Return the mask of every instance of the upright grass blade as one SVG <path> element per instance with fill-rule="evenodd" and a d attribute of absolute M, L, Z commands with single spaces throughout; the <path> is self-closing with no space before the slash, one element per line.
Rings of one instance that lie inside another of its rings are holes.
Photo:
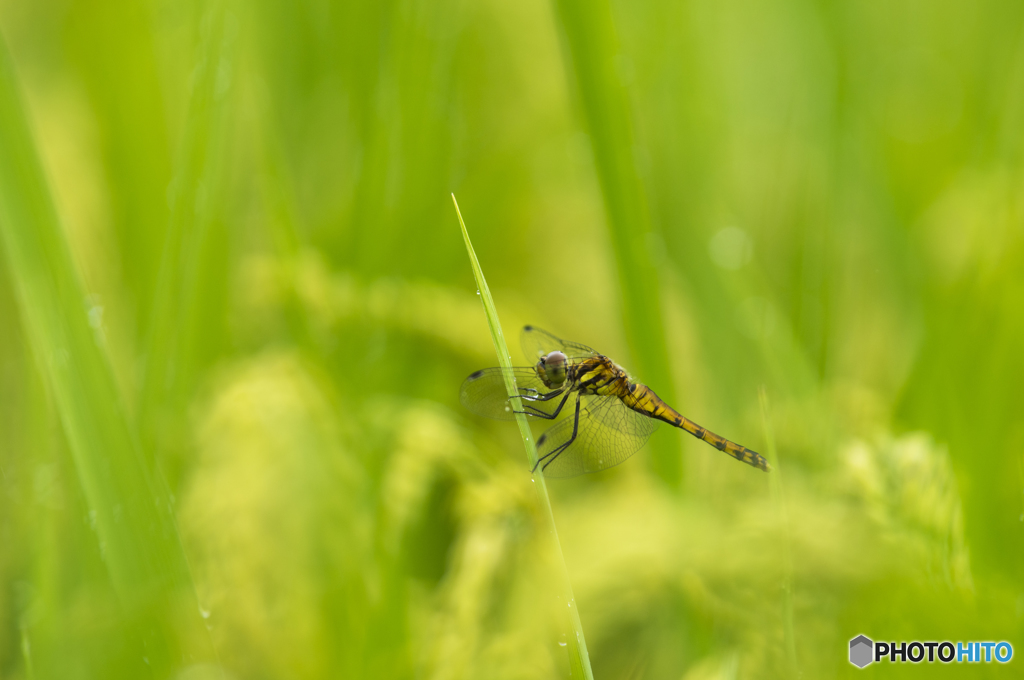
<path fill-rule="evenodd" d="M 786 504 L 785 488 L 783 484 L 782 467 L 780 463 L 775 444 L 774 430 L 771 424 L 768 398 L 766 389 L 762 386 L 759 393 L 766 447 L 765 451 L 773 467 L 770 483 L 770 492 L 778 513 L 778 518 L 784 529 L 785 540 L 782 549 L 784 564 L 782 589 L 784 637 L 790 677 L 797 677 L 801 675 L 798 664 L 795 642 L 793 619 L 793 573 L 792 544 L 790 536 L 791 525 Z"/>
<path fill-rule="evenodd" d="M 635 136 L 629 97 L 624 82 L 624 67 L 619 49 L 609 0 L 554 0 L 557 15 L 577 88 L 580 108 L 588 130 L 607 211 L 608 223 L 622 291 L 623 324 L 634 353 L 638 374 L 646 382 L 657 385 L 658 392 L 668 403 L 675 403 L 670 381 L 668 354 L 662 321 L 658 274 L 651 257 L 651 228 L 647 204 L 637 165 Z M 679 485 L 682 472 L 678 445 L 652 440 L 652 463 L 658 476 L 671 486 Z"/>
<path fill-rule="evenodd" d="M 562 552 L 542 470 L 538 468 L 534 477 L 541 504 L 545 514 L 558 559 L 563 586 L 563 592 L 573 632 L 568 638 L 569 661 L 573 677 L 582 677 L 593 680 L 593 676 L 584 635 Z M 453 193 L 452 198 L 458 217 L 492 338 L 500 365 L 508 369 L 513 365 L 500 325 L 494 303 L 468 234 L 456 200 Z M 537 460 L 537 453 L 528 420 L 522 412 L 522 405 L 513 378 L 506 373 L 506 388 L 517 414 L 516 418 L 524 443 L 530 467 L 535 467 Z"/>
<path fill-rule="evenodd" d="M 172 515 L 169 495 L 146 464 L 125 413 L 101 335 L 91 327 L 86 310 L 86 297 L 57 217 L 23 109 L 11 62 L 4 44 L 0 42 L 0 238 L 16 293 L 21 320 L 60 419 L 89 508 L 105 564 L 133 634 L 141 637 L 138 660 L 145 656 L 157 678 L 170 677 L 183 660 L 212 660 L 213 648 L 195 602 L 189 574 Z M 171 612 L 178 627 L 170 628 Z"/>
<path fill-rule="evenodd" d="M 152 306 L 146 346 L 146 360 L 141 393 L 140 419 L 142 439 L 148 450 L 163 446 L 179 432 L 183 407 L 193 383 L 203 347 L 200 341 L 204 307 L 217 293 L 201 286 L 224 275 L 221 262 L 211 262 L 209 254 L 224 174 L 224 145 L 232 75 L 234 69 L 233 32 L 227 1 L 205 4 L 198 57 L 181 145 L 169 191 L 170 217 Z"/>

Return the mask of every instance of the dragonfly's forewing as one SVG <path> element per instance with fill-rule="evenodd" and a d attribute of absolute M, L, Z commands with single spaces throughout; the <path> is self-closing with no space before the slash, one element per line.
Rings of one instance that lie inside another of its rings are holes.
<path fill-rule="evenodd" d="M 583 397 L 578 425 L 574 416 L 574 404 L 567 404 L 565 409 L 570 414 L 543 434 L 538 440 L 538 457 L 547 477 L 564 478 L 607 469 L 623 462 L 641 448 L 658 425 L 657 421 L 635 412 L 626 407 L 619 398 L 612 396 Z M 573 440 L 574 426 L 577 434 Z"/>
<path fill-rule="evenodd" d="M 561 339 L 548 332 L 534 326 L 525 326 L 521 335 L 522 348 L 529 360 L 534 361 L 554 351 L 560 351 L 572 358 L 586 358 L 598 354 L 593 349 L 585 345 Z"/>
<path fill-rule="evenodd" d="M 544 385 L 533 368 L 521 367 L 506 368 L 496 367 L 478 371 L 470 375 L 463 383 L 460 393 L 460 400 L 464 407 L 477 415 L 502 420 L 512 420 L 516 417 L 506 389 L 505 376 L 510 375 L 514 380 L 519 393 L 523 398 L 523 404 L 542 413 L 548 414 L 553 412 L 561 400 L 561 391 L 551 399 L 544 401 L 538 399 L 544 395 L 551 395 L 553 391 Z"/>

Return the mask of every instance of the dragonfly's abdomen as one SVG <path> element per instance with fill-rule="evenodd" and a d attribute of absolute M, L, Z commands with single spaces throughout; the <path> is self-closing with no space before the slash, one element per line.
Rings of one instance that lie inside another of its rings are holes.
<path fill-rule="evenodd" d="M 670 407 L 647 386 L 637 383 L 628 383 L 622 400 L 629 408 L 682 429 L 720 450 L 741 461 L 765 471 L 770 469 L 768 462 L 757 452 L 737 444 L 711 432 L 683 416 Z"/>

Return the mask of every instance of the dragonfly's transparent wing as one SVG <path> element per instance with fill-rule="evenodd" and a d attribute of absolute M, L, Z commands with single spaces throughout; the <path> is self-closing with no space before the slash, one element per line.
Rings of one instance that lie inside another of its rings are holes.
<path fill-rule="evenodd" d="M 623 399 L 631 399 L 631 394 L 621 399 L 617 397 L 600 397 L 605 400 L 600 406 L 599 410 L 593 406 L 589 408 L 605 427 L 614 429 L 632 437 L 641 437 L 645 439 L 651 435 L 658 427 L 659 421 L 629 408 Z"/>
<path fill-rule="evenodd" d="M 495 367 L 478 371 L 465 378 L 460 391 L 460 400 L 464 407 L 477 415 L 502 420 L 513 420 L 515 416 L 506 388 L 505 375 L 510 374 L 514 379 L 526 412 L 553 413 L 562 399 L 564 390 L 552 390 L 544 385 L 533 368 L 521 367 L 507 368 Z"/>
<path fill-rule="evenodd" d="M 521 335 L 521 343 L 524 352 L 530 361 L 535 361 L 553 351 L 560 351 L 570 358 L 583 358 L 594 356 L 598 352 L 585 345 L 561 339 L 548 332 L 534 326 L 525 326 Z"/>
<path fill-rule="evenodd" d="M 567 417 L 544 433 L 537 441 L 540 464 L 547 477 L 564 478 L 607 469 L 623 462 L 641 448 L 658 425 L 656 421 L 633 411 L 626 407 L 619 398 L 613 396 L 583 397 L 578 425 L 574 416 L 575 404 L 566 404 Z M 577 433 L 573 439 L 574 425 Z"/>

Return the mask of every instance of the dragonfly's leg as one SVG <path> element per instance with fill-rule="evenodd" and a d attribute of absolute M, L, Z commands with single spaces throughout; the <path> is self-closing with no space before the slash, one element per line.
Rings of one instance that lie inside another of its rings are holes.
<path fill-rule="evenodd" d="M 567 441 L 560 445 L 550 452 L 539 458 L 532 471 L 534 473 L 539 465 L 548 458 L 547 462 L 544 462 L 542 470 L 544 470 L 563 452 L 574 442 L 577 436 L 578 432 L 580 413 L 581 395 L 577 394 L 574 419 L 573 431 L 571 436 Z"/>
<path fill-rule="evenodd" d="M 553 419 L 558 415 L 568 396 L 567 393 L 553 414 L 549 414 L 530 404 L 524 404 L 523 408 L 528 410 L 520 411 L 512 411 L 515 413 L 521 413 L 530 416 L 546 419 Z"/>
<path fill-rule="evenodd" d="M 563 389 L 554 390 L 548 393 L 540 394 L 536 389 L 530 388 L 521 388 L 521 392 L 533 392 L 536 396 L 521 394 L 519 396 L 522 402 L 548 401 L 564 393 Z M 512 411 L 515 413 L 521 413 L 526 415 L 547 418 L 549 419 L 553 417 L 529 404 L 525 404 L 524 408 L 530 410 L 518 411 Z M 557 411 L 556 409 L 555 416 L 560 411 L 561 405 Z M 506 401 L 511 402 L 511 397 Z"/>
<path fill-rule="evenodd" d="M 542 394 L 539 393 L 535 390 L 528 388 L 522 388 L 526 391 L 531 391 L 537 393 L 537 396 L 520 395 L 520 398 L 529 401 L 548 401 L 562 394 L 564 390 L 560 389 L 554 390 L 550 392 Z"/>
<path fill-rule="evenodd" d="M 547 418 L 549 416 L 547 414 L 539 409 L 528 404 L 524 405 L 524 411 L 513 411 L 513 413 L 521 413 L 530 416 L 543 418 Z"/>
<path fill-rule="evenodd" d="M 553 413 L 548 414 L 529 404 L 524 404 L 524 409 L 531 409 L 528 411 L 520 411 L 515 413 L 520 413 L 546 419 L 553 419 L 557 417 L 565 404 L 571 392 L 566 391 L 561 401 Z M 546 401 L 549 399 L 537 399 L 533 401 Z"/>

